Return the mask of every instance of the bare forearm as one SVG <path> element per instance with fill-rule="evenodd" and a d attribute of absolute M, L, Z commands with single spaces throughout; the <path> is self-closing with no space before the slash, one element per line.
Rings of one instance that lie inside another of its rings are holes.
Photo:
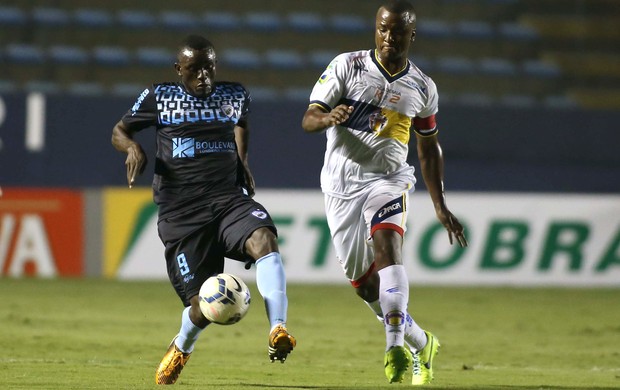
<path fill-rule="evenodd" d="M 332 126 L 341 124 L 347 120 L 353 111 L 353 106 L 340 105 L 328 112 L 326 112 L 316 106 L 309 107 L 302 120 L 302 128 L 307 132 L 313 133 L 314 132 L 320 132 Z"/>
<path fill-rule="evenodd" d="M 111 142 L 115 149 L 121 152 L 128 153 L 128 151 L 131 147 L 135 147 L 139 144 L 133 140 L 132 135 L 126 128 L 123 123 L 119 121 L 113 128 Z"/>
<path fill-rule="evenodd" d="M 436 142 L 424 144 L 419 142 L 418 151 L 422 175 L 434 205 L 435 209 L 437 209 L 445 207 L 445 198 L 443 177 L 444 171 L 444 164 L 442 152 L 440 145 Z"/>
<path fill-rule="evenodd" d="M 234 130 L 235 134 L 235 142 L 236 140 L 238 154 L 241 160 L 246 164 L 247 164 L 248 155 L 249 133 L 247 129 L 247 123 L 246 127 L 236 126 Z"/>
<path fill-rule="evenodd" d="M 314 132 L 319 132 L 324 130 L 331 124 L 327 121 L 329 114 L 325 112 L 316 109 L 314 110 L 308 110 L 304 116 L 302 122 L 302 128 L 307 132 L 313 133 Z"/>

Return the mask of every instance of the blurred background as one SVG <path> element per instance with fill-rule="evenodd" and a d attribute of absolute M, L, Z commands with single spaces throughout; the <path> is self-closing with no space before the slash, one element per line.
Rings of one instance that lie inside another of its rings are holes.
<path fill-rule="evenodd" d="M 149 83 L 177 79 L 172 67 L 176 46 L 187 33 L 198 32 L 210 37 L 219 54 L 218 79 L 241 81 L 254 95 L 254 170 L 260 185 L 268 187 L 317 187 L 324 140 L 304 135 L 299 125 L 313 84 L 331 59 L 340 52 L 374 48 L 374 16 L 380 2 L 367 0 L 294 2 L 280 0 L 254 2 L 208 1 L 184 1 L 181 6 L 163 0 L 149 1 L 147 7 L 118 0 L 3 0 L 0 10 L 0 93 L 7 107 L 0 129 L 0 166 L 24 165 L 29 174 L 2 169 L 0 184 L 73 186 L 123 184 L 113 152 L 107 144 L 111 127 Z M 439 126 L 447 161 L 447 188 L 459 190 L 614 192 L 620 191 L 620 128 L 620 4 L 613 0 L 417 0 L 418 35 L 411 51 L 411 59 L 437 82 L 440 94 Z M 24 121 L 19 96 L 37 91 L 47 96 L 46 147 L 36 153 L 26 150 L 17 130 Z M 53 153 L 61 153 L 64 160 L 70 159 L 74 171 L 69 175 Z"/>
<path fill-rule="evenodd" d="M 219 59 L 217 79 L 241 82 L 253 93 L 250 160 L 260 194 L 261 189 L 318 191 L 325 137 L 305 134 L 300 125 L 312 86 L 333 57 L 342 52 L 374 48 L 374 19 L 380 1 L 361 0 L 267 1 L 168 1 L 128 2 L 124 0 L 3 0 L 0 6 L 0 185 L 5 191 L 5 206 L 12 188 L 51 188 L 78 191 L 125 186 L 124 157 L 110 145 L 111 129 L 149 83 L 177 80 L 172 67 L 177 44 L 189 33 L 202 33 L 215 44 Z M 521 193 L 552 193 L 560 200 L 567 194 L 593 194 L 615 196 L 620 190 L 620 4 L 617 0 L 413 0 L 418 17 L 416 42 L 411 47 L 410 58 L 437 83 L 440 97 L 438 121 L 446 162 L 445 173 L 447 193 L 474 192 L 485 194 L 507 194 L 507 200 L 518 199 Z M 96 217 L 97 197 L 85 197 L 85 219 Z M 154 134 L 146 131 L 138 137 L 149 154 L 154 151 Z M 148 190 L 153 175 L 152 160 L 137 184 Z M 616 261 L 616 247 L 603 240 L 610 265 Z M 616 208 L 600 212 L 613 219 L 606 226 L 617 227 Z M 417 166 L 415 147 L 412 142 L 410 162 Z M 484 199 L 474 206 L 484 207 Z M 425 189 L 421 179 L 417 188 Z"/>

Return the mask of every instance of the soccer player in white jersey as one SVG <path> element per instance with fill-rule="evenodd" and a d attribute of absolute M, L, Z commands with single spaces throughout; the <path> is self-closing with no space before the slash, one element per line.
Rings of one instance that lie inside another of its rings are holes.
<path fill-rule="evenodd" d="M 402 260 L 403 236 L 406 230 L 408 195 L 415 185 L 414 168 L 406 162 L 411 129 L 415 135 L 422 174 L 434 205 L 437 217 L 447 230 L 450 244 L 456 240 L 461 247 L 468 246 L 462 226 L 446 205 L 443 182 L 443 156 L 438 140 L 435 116 L 438 110 L 438 97 L 435 83 L 408 59 L 409 46 L 415 40 L 415 14 L 411 3 L 401 0 L 387 0 L 376 14 L 375 49 L 339 54 L 328 66 L 315 85 L 310 97 L 310 104 L 302 120 L 304 130 L 311 133 L 326 131 L 327 145 L 321 176 L 321 186 L 324 193 L 327 218 L 336 252 L 345 274 L 358 294 L 384 323 L 386 337 L 385 372 L 389 382 L 402 382 L 407 372 L 412 371 L 412 385 L 429 384 L 433 378 L 433 359 L 439 347 L 438 338 L 421 328 L 408 313 L 409 288 L 408 279 Z"/>

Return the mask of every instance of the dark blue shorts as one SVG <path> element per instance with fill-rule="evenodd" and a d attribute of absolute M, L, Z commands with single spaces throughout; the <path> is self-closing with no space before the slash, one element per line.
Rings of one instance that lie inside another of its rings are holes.
<path fill-rule="evenodd" d="M 191 297 L 197 295 L 203 282 L 210 276 L 223 272 L 225 258 L 251 263 L 255 260 L 245 253 L 245 242 L 256 229 L 266 226 L 277 235 L 276 227 L 266 209 L 251 198 L 239 193 L 210 203 L 206 206 L 195 209 L 185 214 L 161 219 L 158 224 L 159 235 L 165 246 L 165 254 L 169 278 L 175 290 L 185 306 L 189 306 Z"/>

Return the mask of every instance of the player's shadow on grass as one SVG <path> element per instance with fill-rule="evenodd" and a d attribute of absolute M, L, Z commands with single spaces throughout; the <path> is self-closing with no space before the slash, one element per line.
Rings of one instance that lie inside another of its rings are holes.
<path fill-rule="evenodd" d="M 493 390 L 497 389 L 548 390 L 582 390 L 586 389 L 591 390 L 618 390 L 618 387 L 598 386 L 556 386 L 552 385 L 548 386 L 544 385 L 535 386 L 527 385 L 469 385 L 462 387 L 452 386 L 444 387 L 432 385 L 432 390 L 444 390 L 465 389 L 480 390 L 484 389 Z M 239 383 L 240 384 L 221 385 L 225 388 L 254 388 L 277 389 L 288 389 L 292 390 L 299 389 L 312 389 L 335 390 L 358 390 L 362 389 L 375 390 L 379 388 L 393 389 L 395 385 L 389 385 L 377 387 L 376 385 L 360 386 L 361 385 L 351 386 L 312 385 L 275 385 L 271 384 Z"/>
<path fill-rule="evenodd" d="M 342 390 L 358 390 L 364 388 L 359 386 L 353 387 L 334 386 L 320 385 L 291 385 L 293 386 L 285 385 L 262 384 L 250 383 L 246 383 L 240 384 L 223 385 L 223 387 L 239 388 L 240 387 L 254 388 L 277 389 L 289 389 L 293 390 L 298 389 L 305 389 Z"/>

